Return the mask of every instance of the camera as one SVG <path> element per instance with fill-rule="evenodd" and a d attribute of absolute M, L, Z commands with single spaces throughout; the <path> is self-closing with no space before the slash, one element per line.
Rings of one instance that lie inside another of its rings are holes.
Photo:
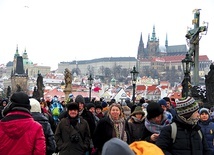
<path fill-rule="evenodd" d="M 77 135 L 72 135 L 70 138 L 71 142 L 79 142 L 79 136 Z"/>

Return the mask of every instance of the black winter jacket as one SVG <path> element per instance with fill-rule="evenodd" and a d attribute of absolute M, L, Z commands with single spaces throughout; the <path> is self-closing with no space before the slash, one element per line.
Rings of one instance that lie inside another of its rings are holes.
<path fill-rule="evenodd" d="M 93 138 L 94 146 L 100 151 L 101 151 L 104 144 L 106 142 L 112 138 L 113 138 L 113 134 L 114 130 L 113 124 L 108 116 L 105 117 L 99 120 L 98 124 L 95 130 Z M 127 127 L 125 125 L 125 132 Z M 127 137 L 128 139 L 128 134 Z"/>
<path fill-rule="evenodd" d="M 32 112 L 32 116 L 34 120 L 38 122 L 42 125 L 44 133 L 46 140 L 46 155 L 52 155 L 52 153 L 54 153 L 56 149 L 56 144 L 53 131 L 52 132 L 51 126 L 48 120 L 48 118 L 41 113 L 37 112 Z"/>
<path fill-rule="evenodd" d="M 200 126 L 198 125 L 193 126 L 185 123 L 180 119 L 176 116 L 174 120 L 177 126 L 177 133 L 176 138 L 174 143 L 173 144 L 173 140 L 171 137 L 171 125 L 167 126 L 162 129 L 158 139 L 157 138 L 156 145 L 161 148 L 165 155 L 211 155 L 211 151 L 208 147 L 206 140 L 203 135 L 202 139 L 197 131 L 200 130 Z"/>
<path fill-rule="evenodd" d="M 76 125 L 75 126 L 71 125 L 69 117 L 64 118 L 60 121 L 58 125 L 55 133 L 55 137 L 58 149 L 59 149 L 59 154 L 62 155 L 85 155 L 85 152 L 88 151 L 90 143 L 90 131 L 89 126 L 86 120 L 85 121 L 82 117 L 78 116 L 78 121 Z"/>

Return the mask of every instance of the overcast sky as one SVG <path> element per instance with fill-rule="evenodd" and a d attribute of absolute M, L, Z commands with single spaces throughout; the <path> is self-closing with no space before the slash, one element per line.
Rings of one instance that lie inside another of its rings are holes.
<path fill-rule="evenodd" d="M 192 11 L 197 8 L 201 9 L 200 20 L 201 26 L 203 21 L 209 22 L 209 29 L 207 35 L 203 35 L 200 42 L 200 55 L 205 54 L 212 60 L 214 60 L 214 48 L 213 44 L 214 30 L 214 0 L 0 0 L 0 64 L 5 64 L 9 61 L 12 61 L 16 50 L 17 44 L 21 55 L 26 49 L 30 60 L 36 63 L 51 66 L 52 69 L 56 69 L 59 62 L 63 61 L 84 60 L 106 57 L 136 57 L 141 33 L 142 32 L 144 44 L 146 45 L 148 34 L 152 32 L 153 25 L 155 25 L 156 31 L 156 35 L 160 41 L 160 45 L 164 46 L 166 35 L 168 33 L 168 45 L 175 45 L 186 44 L 186 40 L 185 35 L 188 27 L 193 28 L 192 21 L 194 15 Z"/>

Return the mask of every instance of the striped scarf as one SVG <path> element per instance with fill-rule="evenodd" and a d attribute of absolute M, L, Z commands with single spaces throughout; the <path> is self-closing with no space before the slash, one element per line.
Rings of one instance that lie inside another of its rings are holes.
<path fill-rule="evenodd" d="M 161 125 L 157 124 L 153 123 L 155 122 L 150 122 L 146 117 L 145 120 L 145 126 L 149 132 L 150 131 L 152 133 L 158 133 L 159 134 L 162 128 L 166 126 L 167 125 L 168 125 L 173 121 L 170 119 L 168 119 L 167 114 L 164 110 L 163 117 L 163 118 L 161 122 Z"/>
<path fill-rule="evenodd" d="M 116 137 L 126 142 L 127 142 L 127 135 L 125 129 L 125 122 L 124 118 L 120 118 L 117 120 L 113 120 L 110 114 L 109 117 L 112 123 L 113 123 L 114 131 L 116 135 L 114 136 Z"/>

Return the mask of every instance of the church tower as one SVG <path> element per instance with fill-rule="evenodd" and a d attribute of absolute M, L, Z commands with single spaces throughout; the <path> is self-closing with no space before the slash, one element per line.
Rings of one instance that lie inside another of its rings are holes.
<path fill-rule="evenodd" d="M 22 56 L 16 55 L 16 59 L 15 60 L 16 64 L 14 65 L 15 67 L 11 74 L 11 81 L 12 93 L 16 92 L 23 91 L 28 94 L 28 76 L 27 72 L 24 71 L 23 59 Z M 18 53 L 18 50 L 17 51 Z"/>
<path fill-rule="evenodd" d="M 17 44 L 15 55 L 14 53 L 13 66 L 13 72 L 15 70 L 17 62 L 17 57 L 20 56 L 18 50 L 18 46 Z"/>
<path fill-rule="evenodd" d="M 139 43 L 138 50 L 137 59 L 140 60 L 142 60 L 145 56 L 144 45 L 142 37 L 142 32 L 141 34 Z"/>
<path fill-rule="evenodd" d="M 159 40 L 160 39 L 156 38 L 155 26 L 153 26 L 152 38 L 151 36 L 151 38 L 147 38 L 149 39 L 147 45 L 148 57 L 150 60 L 150 58 L 159 56 Z"/>

